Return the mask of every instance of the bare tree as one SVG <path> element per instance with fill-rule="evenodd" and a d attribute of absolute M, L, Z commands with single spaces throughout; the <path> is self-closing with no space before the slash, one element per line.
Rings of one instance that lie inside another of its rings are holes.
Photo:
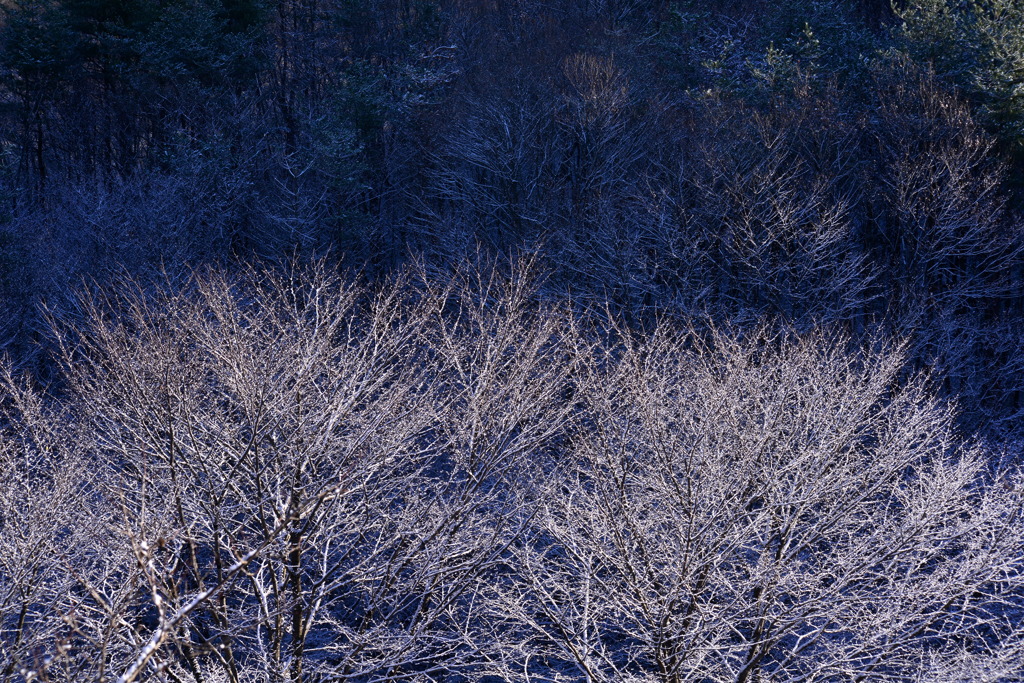
<path fill-rule="evenodd" d="M 1004 219 L 1000 187 L 1004 170 L 991 156 L 994 142 L 973 119 L 966 105 L 941 89 L 933 75 L 903 63 L 897 75 L 886 74 L 880 79 L 878 120 L 871 133 L 879 167 L 874 226 L 877 243 L 869 244 L 888 274 L 889 288 L 886 299 L 897 313 L 908 317 L 951 315 L 980 300 L 1007 296 L 1011 287 L 1007 276 L 1018 261 L 1021 246 L 1018 228 Z"/>
<path fill-rule="evenodd" d="M 61 617 L 71 608 L 73 581 L 59 559 L 67 549 L 63 538 L 80 518 L 83 500 L 79 488 L 86 479 L 75 441 L 61 425 L 64 415 L 51 413 L 49 406 L 5 365 L 2 378 L 4 395 L 3 419 L 8 427 L 0 440 L 0 467 L 5 483 L 0 496 L 0 678 L 6 681 L 22 675 L 26 670 L 47 668 L 54 653 L 67 645 L 60 639 L 66 630 Z"/>
<path fill-rule="evenodd" d="M 374 292 L 333 277 L 323 265 L 284 272 L 253 270 L 241 276 L 199 275 L 184 287 L 152 291 L 125 282 L 119 295 L 85 300 L 82 321 L 59 328 L 66 398 L 50 401 L 10 380 L 5 384 L 12 410 L 4 453 L 24 483 L 4 499 L 4 526 L 32 516 L 24 543 L 5 539 L 4 625 L 8 676 L 20 666 L 37 675 L 58 670 L 31 657 L 56 657 L 63 642 L 74 642 L 74 656 L 60 656 L 65 678 L 76 668 L 89 678 L 196 680 L 403 679 L 465 668 L 480 648 L 474 596 L 501 562 L 529 516 L 542 461 L 537 456 L 560 431 L 571 407 L 559 400 L 572 367 L 559 340 L 563 317 L 534 305 L 527 276 L 484 267 L 459 283 L 399 280 Z M 39 553 L 62 543 L 67 533 L 79 543 L 77 553 Z M 35 454 L 35 465 L 19 463 L 19 448 Z M 32 495 L 31 505 L 18 503 L 19 489 Z M 38 583 L 48 571 L 63 580 Z M 26 623 L 25 610 L 40 612 Z"/>
<path fill-rule="evenodd" d="M 669 243 L 675 251 L 696 250 L 708 292 L 706 307 L 734 316 L 740 313 L 755 320 L 760 316 L 779 316 L 792 321 L 846 321 L 859 312 L 870 297 L 871 270 L 855 240 L 853 212 L 856 192 L 853 151 L 857 145 L 857 134 L 825 121 L 836 112 L 820 111 L 827 106 L 811 97 L 802 105 L 805 111 L 752 111 L 743 106 L 726 103 L 707 103 L 688 156 L 679 162 L 679 186 L 670 194 L 679 224 L 676 236 Z M 684 295 L 701 297 L 700 289 Z"/>
<path fill-rule="evenodd" d="M 216 276 L 196 279 L 191 292 L 165 295 L 153 302 L 139 289 L 116 300 L 117 317 L 97 301 L 89 307 L 91 326 L 65 343 L 66 372 L 107 472 L 106 496 L 118 506 L 122 525 L 148 585 L 148 602 L 157 622 L 147 645 L 118 665 L 126 682 L 137 677 L 167 648 L 177 652 L 168 668 L 201 681 L 212 666 L 237 681 L 245 670 L 259 670 L 274 679 L 302 680 L 305 669 L 329 665 L 346 671 L 390 659 L 384 654 L 409 648 L 407 642 L 369 644 L 396 614 L 383 611 L 403 588 L 387 584 L 383 595 L 374 595 L 373 578 L 396 560 L 403 538 L 394 534 L 401 501 L 419 483 L 430 447 L 418 438 L 431 413 L 412 341 L 423 317 L 405 316 L 395 289 L 375 299 L 365 320 L 355 312 L 361 291 L 319 271 L 305 278 L 252 272 L 240 281 Z M 343 617 L 335 611 L 343 596 L 348 603 Z"/>
<path fill-rule="evenodd" d="M 451 277 L 427 269 L 373 289 L 345 281 L 324 265 L 200 274 L 180 286 L 151 289 L 125 282 L 119 293 L 85 298 L 80 317 L 56 328 L 63 377 L 51 394 L 5 371 L 0 459 L 11 486 L 0 495 L 0 651 L 5 680 L 189 681 L 620 680 L 906 679 L 1011 678 L 1020 672 L 1024 488 L 1016 471 L 990 466 L 991 454 L 958 440 L 949 409 L 933 399 L 925 379 L 904 380 L 902 348 L 855 351 L 842 339 L 820 334 L 797 338 L 673 332 L 666 324 L 647 339 L 616 325 L 591 329 L 563 306 L 543 302 L 526 258 L 517 266 L 480 262 Z"/>
<path fill-rule="evenodd" d="M 990 470 L 984 452 L 958 443 L 952 432 L 949 410 L 930 397 L 922 379 L 901 387 L 897 379 L 902 361 L 899 349 L 846 354 L 841 341 L 818 335 L 792 341 L 714 335 L 710 342 L 664 330 L 647 343 L 627 343 L 596 365 L 587 392 L 588 414 L 576 429 L 571 463 L 554 479 L 529 543 L 518 547 L 518 573 L 495 590 L 493 608 L 516 634 L 494 667 L 507 680 L 540 680 L 552 676 L 589 681 L 903 680 L 930 671 L 946 680 L 964 680 L 984 670 L 989 681 L 1018 676 L 1022 655 L 1016 601 L 1023 583 L 1021 516 L 1024 493 L 1017 471 Z"/>

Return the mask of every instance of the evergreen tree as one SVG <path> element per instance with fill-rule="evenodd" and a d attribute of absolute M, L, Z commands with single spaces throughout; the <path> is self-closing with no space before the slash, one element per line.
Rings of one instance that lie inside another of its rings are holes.
<path fill-rule="evenodd" d="M 966 2 L 947 0 L 915 0 L 897 12 L 902 22 L 898 32 L 905 48 L 916 61 L 933 65 L 937 72 L 963 90 L 978 105 L 985 121 L 1011 149 L 1017 155 L 1024 153 L 1024 33 L 1020 30 L 1024 22 L 1024 3 L 1020 0 L 970 0 Z"/>

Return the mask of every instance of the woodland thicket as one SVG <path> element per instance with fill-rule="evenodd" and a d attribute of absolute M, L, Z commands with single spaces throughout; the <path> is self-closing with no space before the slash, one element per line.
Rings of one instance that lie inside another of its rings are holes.
<path fill-rule="evenodd" d="M 1024 3 L 1019 0 L 679 0 L 6 0 L 0 3 L 0 619 L 0 681 L 341 682 L 1015 681 L 1024 676 L 1024 215 Z"/>

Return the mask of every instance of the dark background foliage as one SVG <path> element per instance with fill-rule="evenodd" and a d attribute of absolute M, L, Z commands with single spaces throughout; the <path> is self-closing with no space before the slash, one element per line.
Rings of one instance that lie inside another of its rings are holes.
<path fill-rule="evenodd" d="M 1024 101 L 1020 98 L 1021 4 L 1012 0 L 887 2 L 652 2 L 637 0 L 463 2 L 456 0 L 13 0 L 4 5 L 0 36 L 0 287 L 4 296 L 3 342 L 18 357 L 33 358 L 41 303 L 61 309 L 81 282 L 105 283 L 115 273 L 151 277 L 213 263 L 331 252 L 376 278 L 415 257 L 442 267 L 476 251 L 536 250 L 551 273 L 549 287 L 590 303 L 606 301 L 639 324 L 657 315 L 710 316 L 749 325 L 768 319 L 802 328 L 827 323 L 860 335 L 884 330 L 913 340 L 916 365 L 935 367 L 971 425 L 1011 430 L 1019 408 L 1021 284 L 1018 219 Z"/>

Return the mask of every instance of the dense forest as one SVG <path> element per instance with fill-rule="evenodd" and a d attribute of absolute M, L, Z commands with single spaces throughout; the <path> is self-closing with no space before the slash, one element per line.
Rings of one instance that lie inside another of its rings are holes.
<path fill-rule="evenodd" d="M 308 683 L 389 681 L 638 683 L 811 681 L 1012 682 L 1024 676 L 1024 0 L 61 0 L 0 1 L 0 682 Z"/>

